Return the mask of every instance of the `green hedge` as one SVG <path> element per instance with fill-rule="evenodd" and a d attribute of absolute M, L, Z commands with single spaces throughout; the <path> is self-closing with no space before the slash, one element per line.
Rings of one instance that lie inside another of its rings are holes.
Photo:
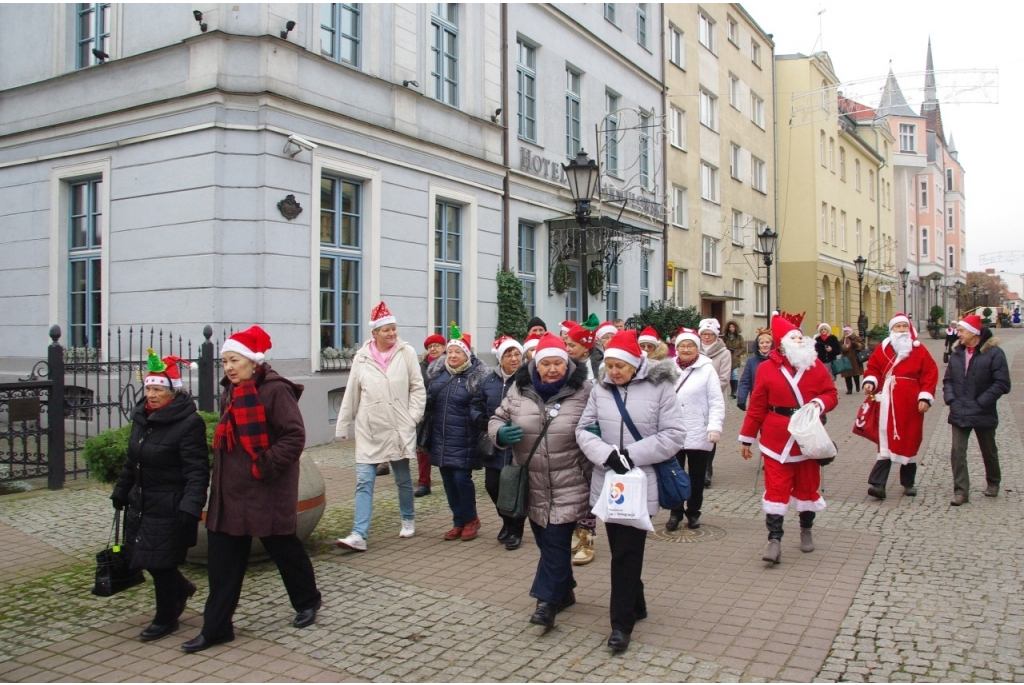
<path fill-rule="evenodd" d="M 128 424 L 119 428 L 106 430 L 86 440 L 83 450 L 83 455 L 92 477 L 104 483 L 111 483 L 115 482 L 127 457 L 129 440 L 132 426 Z M 219 414 L 200 411 L 199 415 L 205 421 L 207 442 L 211 464 L 213 455 L 212 442 L 216 426 L 219 421 Z"/>

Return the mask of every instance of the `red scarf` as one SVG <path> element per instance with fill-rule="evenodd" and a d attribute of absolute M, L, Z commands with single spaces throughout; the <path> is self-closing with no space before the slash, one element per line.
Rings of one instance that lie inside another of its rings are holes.
<path fill-rule="evenodd" d="M 699 354 L 692 359 L 692 360 L 688 362 L 684 362 L 680 357 L 676 356 L 676 362 L 679 368 L 683 370 L 693 365 L 699 358 Z"/>
<path fill-rule="evenodd" d="M 215 430 L 213 445 L 216 450 L 222 448 L 229 452 L 235 449 L 239 442 L 252 459 L 251 471 L 254 477 L 263 480 L 256 464 L 258 454 L 269 447 L 265 408 L 259 397 L 255 381 L 248 381 L 233 387 L 231 400 Z"/>

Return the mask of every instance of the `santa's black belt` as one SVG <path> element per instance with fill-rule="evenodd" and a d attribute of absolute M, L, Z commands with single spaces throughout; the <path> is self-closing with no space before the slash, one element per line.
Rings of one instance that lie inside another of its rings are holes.
<path fill-rule="evenodd" d="M 780 407 L 772 405 L 768 405 L 768 410 L 777 414 L 788 417 L 791 417 L 798 411 L 799 407 Z"/>

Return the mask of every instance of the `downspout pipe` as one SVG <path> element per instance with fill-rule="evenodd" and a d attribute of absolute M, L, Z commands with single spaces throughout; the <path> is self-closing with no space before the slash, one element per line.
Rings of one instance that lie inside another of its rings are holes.
<path fill-rule="evenodd" d="M 501 259 L 502 269 L 508 271 L 510 267 L 511 240 L 510 175 L 508 128 L 502 123 L 508 115 L 508 98 L 507 87 L 501 87 L 501 98 L 502 120 L 497 123 L 501 126 L 502 144 L 502 163 L 504 167 L 502 210 L 503 216 L 502 254 Z M 502 2 L 500 12 L 500 28 L 502 45 L 501 54 L 502 84 L 507 81 L 508 67 L 508 4 Z"/>

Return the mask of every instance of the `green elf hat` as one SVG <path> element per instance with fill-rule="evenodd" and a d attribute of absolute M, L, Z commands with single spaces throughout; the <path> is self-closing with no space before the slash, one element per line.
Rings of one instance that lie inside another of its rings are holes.
<path fill-rule="evenodd" d="M 471 336 L 468 334 L 463 334 L 456 323 L 453 320 L 450 325 L 450 335 L 446 347 L 456 346 L 462 349 L 468 357 L 472 355 L 471 346 Z"/>
<path fill-rule="evenodd" d="M 595 313 L 591 313 L 587 319 L 580 324 L 583 328 L 587 329 L 592 332 L 597 330 L 600 326 L 600 321 Z"/>
<path fill-rule="evenodd" d="M 194 369 L 198 368 L 197 364 L 173 355 L 162 358 L 158 357 L 153 349 L 149 348 L 144 386 L 157 385 L 174 389 L 183 387 L 179 366 L 184 365 Z"/>

